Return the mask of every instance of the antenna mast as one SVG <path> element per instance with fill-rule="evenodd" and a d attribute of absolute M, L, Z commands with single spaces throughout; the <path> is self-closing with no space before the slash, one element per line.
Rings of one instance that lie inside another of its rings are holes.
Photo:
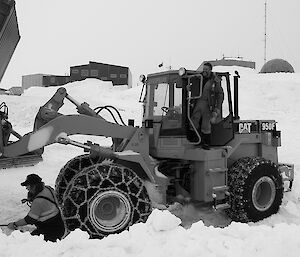
<path fill-rule="evenodd" d="M 267 20 L 267 1 L 265 1 L 265 14 L 264 19 L 265 17 L 264 26 L 265 24 L 264 31 L 264 63 L 266 63 L 266 52 L 267 48 L 266 50 L 267 46 L 267 26 L 266 28 Z"/>

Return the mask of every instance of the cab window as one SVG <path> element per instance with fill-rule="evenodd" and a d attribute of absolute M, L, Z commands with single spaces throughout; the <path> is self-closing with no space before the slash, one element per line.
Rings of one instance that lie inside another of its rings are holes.
<path fill-rule="evenodd" d="M 170 84 L 166 83 L 157 84 L 155 87 L 154 100 L 155 105 L 154 106 L 154 115 L 163 115 L 161 116 L 167 115 L 169 109 L 170 110 L 176 110 L 177 113 L 182 113 L 182 88 L 177 85 L 175 81 L 174 83 Z"/>

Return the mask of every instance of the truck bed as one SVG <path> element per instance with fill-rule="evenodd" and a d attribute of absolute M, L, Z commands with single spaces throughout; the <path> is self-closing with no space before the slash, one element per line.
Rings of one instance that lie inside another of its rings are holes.
<path fill-rule="evenodd" d="M 15 0 L 0 0 L 0 83 L 9 63 L 19 41 L 20 37 L 17 19 L 15 5 Z"/>

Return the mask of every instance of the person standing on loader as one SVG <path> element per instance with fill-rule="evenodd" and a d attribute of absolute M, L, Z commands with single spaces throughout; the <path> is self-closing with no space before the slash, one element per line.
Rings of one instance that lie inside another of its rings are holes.
<path fill-rule="evenodd" d="M 221 86 L 221 81 L 219 77 L 212 71 L 212 67 L 211 63 L 207 62 L 203 66 L 202 77 L 203 75 L 202 88 L 202 93 L 200 98 L 196 102 L 194 107 L 192 111 L 191 119 L 195 127 L 199 133 L 201 137 L 201 144 L 203 149 L 209 149 L 210 144 L 211 140 L 211 124 L 217 121 L 221 114 L 221 109 L 224 98 L 224 94 L 223 90 Z M 189 87 L 188 90 L 192 90 Z"/>
<path fill-rule="evenodd" d="M 30 210 L 26 217 L 17 221 L 8 224 L 8 228 L 14 230 L 21 226 L 32 224 L 36 226 L 35 230 L 31 232 L 31 235 L 44 235 L 44 241 L 52 241 L 54 242 L 58 239 L 62 239 L 65 232 L 65 228 L 57 202 L 56 195 L 55 197 L 54 189 L 49 186 L 46 186 L 40 177 L 36 174 L 31 174 L 27 176 L 25 181 L 20 184 L 23 186 L 25 186 L 28 191 L 28 196 L 26 200 L 31 203 Z"/>

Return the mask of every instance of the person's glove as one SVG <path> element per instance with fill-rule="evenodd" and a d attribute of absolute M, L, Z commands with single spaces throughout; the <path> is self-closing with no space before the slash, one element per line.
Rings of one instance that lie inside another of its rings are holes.
<path fill-rule="evenodd" d="M 22 205 L 23 204 L 28 202 L 28 199 L 25 199 L 25 198 L 21 200 Z"/>
<path fill-rule="evenodd" d="M 220 113 L 220 110 L 216 108 L 215 108 L 212 113 L 212 115 L 211 120 L 210 120 L 212 124 L 213 124 L 217 123 L 217 119 Z"/>
<path fill-rule="evenodd" d="M 18 228 L 16 224 L 14 223 L 16 222 L 12 222 L 8 224 L 7 227 L 11 230 L 16 230 Z"/>

